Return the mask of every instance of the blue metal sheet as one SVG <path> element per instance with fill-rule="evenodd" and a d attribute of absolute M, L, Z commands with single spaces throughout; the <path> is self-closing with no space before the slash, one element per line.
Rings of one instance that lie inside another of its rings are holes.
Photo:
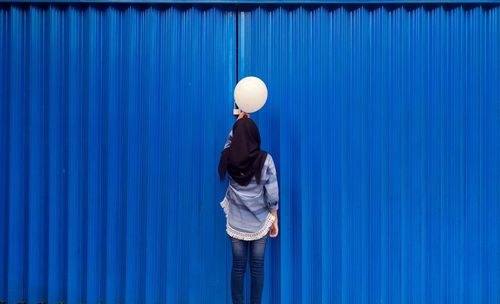
<path fill-rule="evenodd" d="M 278 167 L 281 190 L 280 218 L 281 236 L 268 244 L 264 303 L 497 303 L 500 299 L 500 153 L 500 8 L 496 6 L 275 6 L 249 7 L 214 6 L 2 5 L 0 13 L 0 301 L 90 303 L 229 303 L 230 251 L 224 228 L 224 217 L 218 203 L 225 191 L 216 174 L 218 155 L 231 125 L 232 90 L 236 82 L 236 35 L 238 31 L 238 76 L 260 76 L 269 86 L 269 101 L 263 110 L 253 115 L 262 130 L 263 147 L 273 155 Z"/>
<path fill-rule="evenodd" d="M 226 278 L 229 248 L 225 242 L 224 217 L 216 200 L 221 198 L 224 186 L 216 177 L 217 158 L 232 121 L 232 89 L 236 82 L 235 55 L 236 32 L 234 11 L 211 8 L 80 6 L 14 6 L 2 6 L 0 13 L 0 301 L 37 303 L 41 301 L 75 303 L 199 303 L 202 299 L 211 302 L 227 298 Z"/>
<path fill-rule="evenodd" d="M 262 78 L 269 86 L 269 97 L 265 110 L 255 115 L 263 134 L 264 146 L 275 156 L 280 173 L 281 195 L 281 239 L 271 245 L 269 283 L 265 296 L 269 303 L 495 303 L 500 300 L 500 153 L 500 9 L 480 7 L 442 7 L 416 6 L 405 8 L 389 6 L 385 7 L 329 7 L 286 9 L 259 8 L 239 13 L 239 77 L 251 75 Z"/>
<path fill-rule="evenodd" d="M 500 0 L 5 0 L 1 2 L 12 3 L 65 3 L 96 4 L 100 3 L 127 4 L 162 4 L 160 3 L 169 4 L 206 4 L 210 5 L 225 4 L 240 5 L 249 4 L 253 5 L 266 4 L 298 4 L 302 5 L 307 4 L 313 5 L 330 4 L 372 4 L 376 5 L 385 4 L 393 4 L 391 3 L 412 5 L 417 4 L 442 4 L 446 5 L 467 4 L 495 4 L 500 3 Z"/>

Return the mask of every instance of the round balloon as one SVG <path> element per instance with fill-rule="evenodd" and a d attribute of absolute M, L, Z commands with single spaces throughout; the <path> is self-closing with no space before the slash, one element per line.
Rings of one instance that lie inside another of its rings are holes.
<path fill-rule="evenodd" d="M 266 102 L 268 95 L 267 87 L 264 82 L 260 79 L 251 75 L 240 80 L 237 84 L 234 90 L 234 98 L 236 103 L 241 110 L 248 113 L 252 113 L 257 111 L 263 107 Z"/>

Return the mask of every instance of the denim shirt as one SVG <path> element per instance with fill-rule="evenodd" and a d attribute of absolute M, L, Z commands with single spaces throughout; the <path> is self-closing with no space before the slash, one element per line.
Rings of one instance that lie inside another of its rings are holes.
<path fill-rule="evenodd" d="M 268 154 L 264 163 L 262 170 L 260 183 L 257 183 L 255 175 L 247 186 L 241 186 L 229 176 L 229 184 L 224 199 L 220 204 L 226 215 L 226 232 L 232 237 L 243 240 L 254 240 L 259 239 L 266 235 L 275 218 L 270 212 L 278 210 L 279 194 L 278 184 L 276 170 L 272 156 Z M 228 136 L 224 149 L 230 146 L 232 137 L 232 130 Z"/>

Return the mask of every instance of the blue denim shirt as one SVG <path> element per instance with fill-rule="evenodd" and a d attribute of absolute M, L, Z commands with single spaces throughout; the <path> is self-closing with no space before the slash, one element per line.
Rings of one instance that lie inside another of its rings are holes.
<path fill-rule="evenodd" d="M 274 163 L 272 156 L 268 154 L 263 166 L 260 183 L 258 184 L 254 176 L 247 186 L 241 186 L 229 176 L 229 183 L 224 200 L 220 203 L 224 210 L 227 218 L 226 227 L 226 232 L 232 237 L 244 240 L 253 240 L 260 239 L 268 233 L 269 229 L 275 218 L 270 212 L 278 209 L 279 193 L 276 169 Z M 232 137 L 232 130 L 228 136 L 224 149 L 230 146 Z"/>

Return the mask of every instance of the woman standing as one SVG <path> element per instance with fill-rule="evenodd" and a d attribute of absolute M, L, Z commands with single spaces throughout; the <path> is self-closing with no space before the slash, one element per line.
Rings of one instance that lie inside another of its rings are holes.
<path fill-rule="evenodd" d="M 233 259 L 231 275 L 231 284 L 232 300 L 234 304 L 244 304 L 243 282 L 248 257 L 250 261 L 251 281 L 251 303 L 256 304 L 261 302 L 264 277 L 264 258 L 267 236 L 274 237 L 278 236 L 278 218 L 277 214 L 279 197 L 276 170 L 271 154 L 260 150 L 261 139 L 258 128 L 249 115 L 243 112 L 235 123 L 222 152 L 219 164 L 219 174 L 222 181 L 227 171 L 229 178 L 229 185 L 224 199 L 221 203 L 227 218 L 226 231 L 231 240 Z"/>

